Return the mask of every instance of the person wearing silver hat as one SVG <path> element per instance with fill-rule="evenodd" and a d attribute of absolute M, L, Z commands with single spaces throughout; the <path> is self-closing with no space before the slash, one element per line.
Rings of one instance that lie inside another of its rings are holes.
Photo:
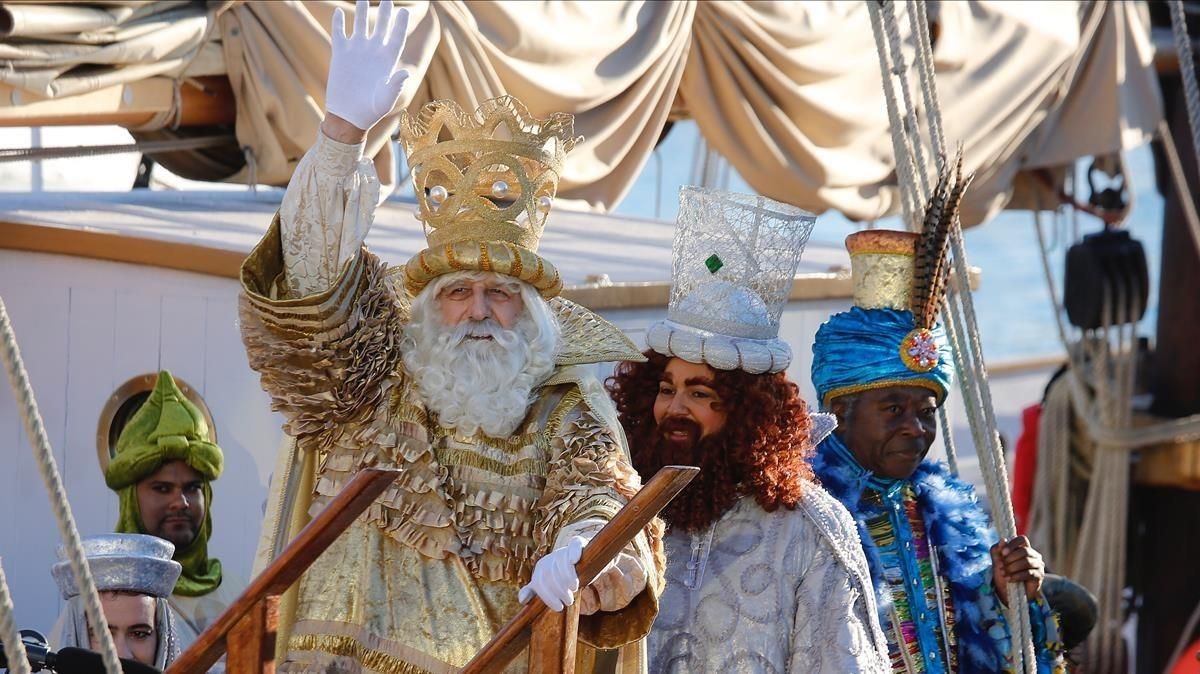
<path fill-rule="evenodd" d="M 178 656 L 173 613 L 167 602 L 182 571 L 181 565 L 172 559 L 175 545 L 158 537 L 136 534 L 106 534 L 83 538 L 83 547 L 119 657 L 133 660 L 163 670 Z M 71 647 L 98 650 L 99 644 L 87 620 L 79 585 L 61 546 L 58 551 L 61 561 L 53 566 L 51 572 L 66 602 L 65 608 L 51 636 L 51 645 L 56 649 Z"/>
<path fill-rule="evenodd" d="M 880 673 L 886 671 L 886 642 L 880 629 L 866 560 L 850 514 L 817 484 L 807 463 L 815 443 L 835 425 L 829 415 L 810 415 L 796 385 L 785 372 L 792 359 L 790 346 L 778 336 L 781 315 L 814 218 L 801 210 L 761 197 L 684 187 L 673 247 L 673 281 L 666 319 L 647 329 L 647 363 L 621 363 L 608 384 L 630 444 L 634 466 L 645 478 L 667 464 L 697 465 L 701 473 L 661 514 L 667 523 L 665 587 L 649 638 L 650 672 L 737 672 Z"/>

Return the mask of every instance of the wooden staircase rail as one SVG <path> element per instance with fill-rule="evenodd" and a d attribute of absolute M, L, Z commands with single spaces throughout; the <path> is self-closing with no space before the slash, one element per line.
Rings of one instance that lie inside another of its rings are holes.
<path fill-rule="evenodd" d="M 274 617 L 278 596 L 290 587 L 301 575 L 336 539 L 399 475 L 399 471 L 371 468 L 361 470 L 264 570 L 252 580 L 245 590 L 197 639 L 167 670 L 165 674 L 191 674 L 207 671 L 224 654 L 233 629 L 248 633 L 241 651 L 259 654 L 260 665 L 252 669 L 256 672 L 273 672 L 274 642 Z M 229 674 L 242 674 L 248 671 L 242 657 L 238 664 L 227 662 Z"/>
<path fill-rule="evenodd" d="M 574 649 L 578 618 L 578 602 L 560 614 L 551 613 L 539 598 L 533 597 L 464 667 L 460 674 L 486 674 L 499 673 L 530 643 L 530 674 L 558 674 L 573 672 Z M 581 589 L 591 583 L 626 546 L 699 472 L 699 468 L 687 466 L 666 466 L 661 469 L 601 530 L 584 549 L 576 569 Z"/>

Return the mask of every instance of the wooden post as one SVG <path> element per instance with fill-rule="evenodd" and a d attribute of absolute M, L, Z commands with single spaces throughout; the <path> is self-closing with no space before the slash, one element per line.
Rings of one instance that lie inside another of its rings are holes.
<path fill-rule="evenodd" d="M 1182 199 L 1189 198 L 1200 209 L 1200 182 L 1181 78 L 1177 72 L 1160 72 L 1159 80 L 1169 132 L 1157 143 L 1155 164 L 1158 188 L 1164 197 L 1162 247 L 1156 336 L 1149 386 L 1153 395 L 1152 412 L 1163 418 L 1200 413 L 1200 309 L 1200 255 L 1187 225 Z M 1130 535 L 1127 547 L 1137 609 L 1137 660 L 1127 670 L 1145 674 L 1162 672 L 1169 667 L 1168 658 L 1181 636 L 1195 638 L 1196 634 L 1180 635 L 1200 597 L 1200 576 L 1190 555 L 1181 553 L 1180 541 L 1195 541 L 1200 535 L 1200 491 L 1140 483 L 1130 493 Z M 1171 31 L 1167 3 L 1147 3 L 1155 30 Z M 1176 186 L 1165 141 L 1173 141 L 1188 193 Z M 1200 5 L 1193 0 L 1186 0 L 1187 30 L 1193 41 L 1200 31 L 1195 11 Z M 1189 451 L 1182 444 L 1173 448 L 1150 450 L 1156 452 Z M 1173 462 L 1161 456 L 1156 461 Z"/>
<path fill-rule="evenodd" d="M 1185 197 L 1173 185 L 1168 162 L 1158 163 L 1159 170 L 1167 174 L 1158 178 L 1164 198 L 1163 225 L 1154 365 L 1150 385 L 1153 396 L 1152 412 L 1163 417 L 1177 417 L 1200 413 L 1200 349 L 1195 348 L 1200 338 L 1200 253 L 1188 227 L 1181 199 Z M 1164 80 L 1163 88 L 1170 133 L 1193 203 L 1200 209 L 1198 171 L 1182 91 L 1177 83 L 1173 88 Z"/>
<path fill-rule="evenodd" d="M 529 674 L 574 674 L 574 669 L 578 634 L 579 602 L 577 601 L 560 612 L 546 611 L 534 621 L 529 648 Z"/>
<path fill-rule="evenodd" d="M 226 662 L 226 670 L 232 674 L 255 673 L 274 674 L 275 668 L 274 661 L 278 623 L 279 595 L 268 595 L 256 603 L 235 626 L 228 636 L 227 640 L 228 648 Z"/>

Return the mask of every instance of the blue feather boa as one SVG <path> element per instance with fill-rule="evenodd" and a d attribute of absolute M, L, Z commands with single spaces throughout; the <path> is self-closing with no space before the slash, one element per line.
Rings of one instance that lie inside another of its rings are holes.
<path fill-rule="evenodd" d="M 937 552 L 939 567 L 949 586 L 954 607 L 959 672 L 1001 672 L 1007 670 L 1011 638 L 998 597 L 992 587 L 990 548 L 997 538 L 972 486 L 952 475 L 944 464 L 925 460 L 910 478 L 927 532 L 929 542 Z M 863 490 L 880 481 L 855 461 L 838 437 L 831 435 L 819 445 L 813 460 L 813 468 L 825 489 L 848 509 L 856 521 L 874 582 L 882 616 L 887 616 L 891 594 L 881 586 L 883 577 L 879 553 L 865 526 L 865 518 L 859 507 Z"/>

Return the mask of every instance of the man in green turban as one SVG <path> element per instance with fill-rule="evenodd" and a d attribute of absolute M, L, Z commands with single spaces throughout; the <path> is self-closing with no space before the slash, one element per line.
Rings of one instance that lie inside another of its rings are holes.
<path fill-rule="evenodd" d="M 224 578 L 219 560 L 209 558 L 207 549 L 212 530 L 210 507 L 212 496 L 211 482 L 220 476 L 223 465 L 223 452 L 212 440 L 212 433 L 202 411 L 188 400 L 167 371 L 160 371 L 155 387 L 146 401 L 130 419 L 118 438 L 115 455 L 108 465 L 105 475 L 107 485 L 119 494 L 120 510 L 115 532 L 148 534 L 170 541 L 175 547 L 174 560 L 183 567 L 169 602 L 178 616 L 177 629 L 181 650 L 191 643 L 232 601 L 240 587 L 234 587 Z"/>

